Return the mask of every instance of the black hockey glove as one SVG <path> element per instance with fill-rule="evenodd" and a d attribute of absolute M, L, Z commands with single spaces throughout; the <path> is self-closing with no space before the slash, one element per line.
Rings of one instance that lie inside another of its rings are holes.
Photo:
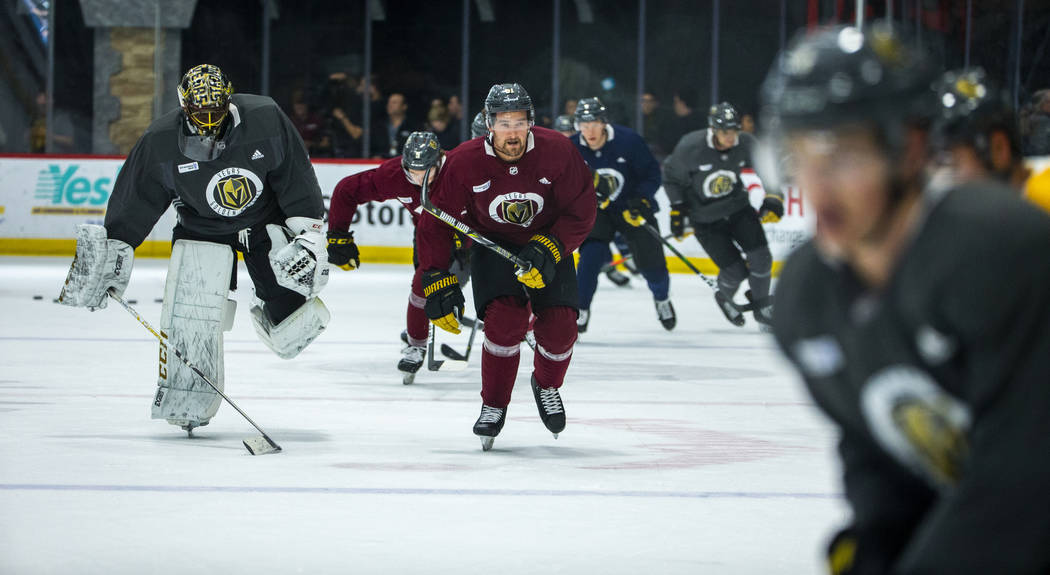
<path fill-rule="evenodd" d="M 779 198 L 767 195 L 763 201 L 759 211 L 759 218 L 762 223 L 778 223 L 784 212 L 783 202 Z"/>
<path fill-rule="evenodd" d="M 653 218 L 653 212 L 651 204 L 647 198 L 632 198 L 627 203 L 628 209 L 623 211 L 623 216 L 626 222 L 635 227 L 639 227 Z"/>
<path fill-rule="evenodd" d="M 359 267 L 359 251 L 354 241 L 353 232 L 348 232 L 336 230 L 329 230 L 327 233 L 327 242 L 328 262 L 345 270 L 353 270 Z"/>
<path fill-rule="evenodd" d="M 616 190 L 617 180 L 613 175 L 601 174 L 595 171 L 593 184 L 597 195 L 598 205 L 598 209 L 605 209 L 610 204 L 612 196 Z"/>
<path fill-rule="evenodd" d="M 457 277 L 446 270 L 429 270 L 422 275 L 421 281 L 426 301 L 424 309 L 427 316 L 433 324 L 440 328 L 455 334 L 460 333 L 459 319 L 463 314 L 465 301 Z"/>
<path fill-rule="evenodd" d="M 564 249 L 560 241 L 551 234 L 535 234 L 517 256 L 532 264 L 532 268 L 526 272 L 518 273 L 518 281 L 530 288 L 537 289 L 542 289 L 552 281 L 555 275 L 556 266 L 561 260 Z"/>
<path fill-rule="evenodd" d="M 680 240 L 685 237 L 686 209 L 684 204 L 676 204 L 671 206 L 671 209 L 669 213 L 670 223 L 670 230 L 672 234 L 676 239 Z"/>

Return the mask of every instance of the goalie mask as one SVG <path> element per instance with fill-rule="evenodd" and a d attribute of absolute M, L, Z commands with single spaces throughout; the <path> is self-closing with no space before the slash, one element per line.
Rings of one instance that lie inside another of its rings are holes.
<path fill-rule="evenodd" d="M 224 73 L 215 65 L 203 64 L 190 69 L 183 77 L 177 88 L 179 102 L 185 118 L 185 129 L 181 132 L 180 149 L 189 158 L 200 161 L 209 161 L 218 157 L 224 148 L 221 139 L 230 110 L 230 101 L 233 91 L 232 84 Z"/>

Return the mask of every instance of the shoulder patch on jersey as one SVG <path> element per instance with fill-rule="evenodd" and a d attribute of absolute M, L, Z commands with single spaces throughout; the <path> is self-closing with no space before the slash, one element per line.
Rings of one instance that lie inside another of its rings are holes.
<path fill-rule="evenodd" d="M 920 354 L 927 363 L 931 365 L 940 365 L 952 357 L 957 347 L 955 340 L 950 336 L 940 332 L 934 328 L 928 325 L 922 325 L 917 330 L 915 335 L 916 341 L 916 346 Z"/>
<path fill-rule="evenodd" d="M 199 165 L 198 162 L 190 162 L 192 163 L 178 164 L 178 171 L 180 174 L 195 171 L 199 169 Z"/>
<path fill-rule="evenodd" d="M 698 169 L 701 171 L 710 171 L 713 166 L 713 164 L 701 164 L 703 165 L 699 165 Z"/>
<path fill-rule="evenodd" d="M 548 178 L 544 177 L 543 177 L 539 179 L 539 182 L 546 185 L 551 185 L 552 183 Z"/>
<path fill-rule="evenodd" d="M 489 189 L 491 185 L 491 179 L 482 184 L 472 187 L 474 193 L 480 193 L 485 191 Z"/>
<path fill-rule="evenodd" d="M 616 161 L 618 163 L 626 163 L 626 159 L 622 157 L 618 157 Z"/>
<path fill-rule="evenodd" d="M 824 335 L 798 341 L 793 347 L 794 355 L 803 371 L 810 377 L 827 377 L 839 371 L 844 366 L 844 357 L 841 347 L 832 335 Z"/>
<path fill-rule="evenodd" d="M 413 198 L 409 197 L 397 197 L 397 200 L 405 204 L 411 204 L 413 200 Z"/>

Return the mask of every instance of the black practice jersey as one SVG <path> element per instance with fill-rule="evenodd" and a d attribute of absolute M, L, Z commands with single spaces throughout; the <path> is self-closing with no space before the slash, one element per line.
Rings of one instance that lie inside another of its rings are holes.
<path fill-rule="evenodd" d="M 741 181 L 741 171 L 754 169 L 753 152 L 755 140 L 749 133 L 740 132 L 737 146 L 722 152 L 713 146 L 713 134 L 710 128 L 688 133 L 679 142 L 670 156 L 665 160 L 663 184 L 671 204 L 687 204 L 689 218 L 694 222 L 707 223 L 722 219 L 739 210 L 751 207 L 747 186 Z M 779 191 L 767 191 L 767 193 L 783 199 Z"/>
<path fill-rule="evenodd" d="M 131 151 L 116 180 L 108 206 L 105 220 L 108 236 L 138 247 L 169 205 L 174 203 L 180 225 L 189 231 L 206 236 L 226 236 L 241 230 L 298 216 L 322 219 L 324 207 L 319 185 L 301 138 L 289 120 L 271 98 L 246 94 L 232 96 L 228 131 L 221 142 L 225 147 L 213 161 L 196 161 L 184 155 L 180 147 L 180 131 L 186 130 L 181 110 L 172 111 L 153 122 Z"/>
<path fill-rule="evenodd" d="M 840 428 L 846 497 L 852 508 L 860 549 L 881 559 L 880 573 L 1050 573 L 1050 264 L 1050 218 L 996 186 L 986 183 L 966 185 L 926 203 L 923 223 L 902 253 L 888 285 L 876 293 L 866 288 L 846 265 L 826 261 L 811 242 L 800 247 L 784 266 L 775 296 L 775 335 L 780 346 L 801 373 L 815 401 Z"/>

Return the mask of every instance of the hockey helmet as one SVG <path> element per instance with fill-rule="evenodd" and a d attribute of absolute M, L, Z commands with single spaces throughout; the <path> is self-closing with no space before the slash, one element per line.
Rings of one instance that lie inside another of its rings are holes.
<path fill-rule="evenodd" d="M 527 117 L 530 127 L 535 123 L 535 111 L 531 98 L 522 86 L 517 83 L 505 83 L 493 85 L 485 99 L 484 107 L 487 127 L 491 130 L 498 113 L 522 110 L 527 112 Z"/>
<path fill-rule="evenodd" d="M 573 117 L 568 115 L 558 115 L 553 122 L 553 129 L 560 132 L 566 132 L 571 133 L 575 131 Z"/>
<path fill-rule="evenodd" d="M 481 111 L 476 114 L 471 125 L 471 138 L 487 137 L 489 132 L 485 117 L 485 112 Z"/>
<path fill-rule="evenodd" d="M 583 122 L 593 122 L 600 121 L 606 123 L 608 122 L 606 108 L 602 102 L 596 97 L 579 99 L 574 115 L 575 128 L 579 130 L 579 124 Z"/>
<path fill-rule="evenodd" d="M 740 116 L 735 107 L 728 102 L 723 102 L 718 104 L 711 106 L 708 113 L 708 127 L 718 130 L 741 130 L 741 121 Z"/>
<path fill-rule="evenodd" d="M 215 137 L 221 130 L 225 119 L 229 111 L 229 104 L 233 91 L 232 83 L 217 65 L 203 64 L 192 68 L 184 74 L 177 88 L 179 103 L 191 126 L 201 136 Z"/>
<path fill-rule="evenodd" d="M 404 143 L 402 158 L 402 167 L 406 170 L 425 170 L 435 165 L 440 161 L 441 155 L 440 144 L 435 134 L 430 132 L 418 131 L 410 134 Z"/>
<path fill-rule="evenodd" d="M 982 68 L 969 68 L 949 71 L 942 75 L 935 85 L 937 100 L 937 112 L 933 127 L 933 140 L 935 149 L 942 151 L 961 145 L 972 147 L 985 165 L 991 169 L 991 159 L 989 155 L 989 139 L 994 132 L 1001 132 L 1007 136 L 1014 156 L 1019 157 L 1021 153 L 1021 144 L 1018 126 L 1014 121 L 1014 114 L 1005 94 L 990 81 Z"/>

